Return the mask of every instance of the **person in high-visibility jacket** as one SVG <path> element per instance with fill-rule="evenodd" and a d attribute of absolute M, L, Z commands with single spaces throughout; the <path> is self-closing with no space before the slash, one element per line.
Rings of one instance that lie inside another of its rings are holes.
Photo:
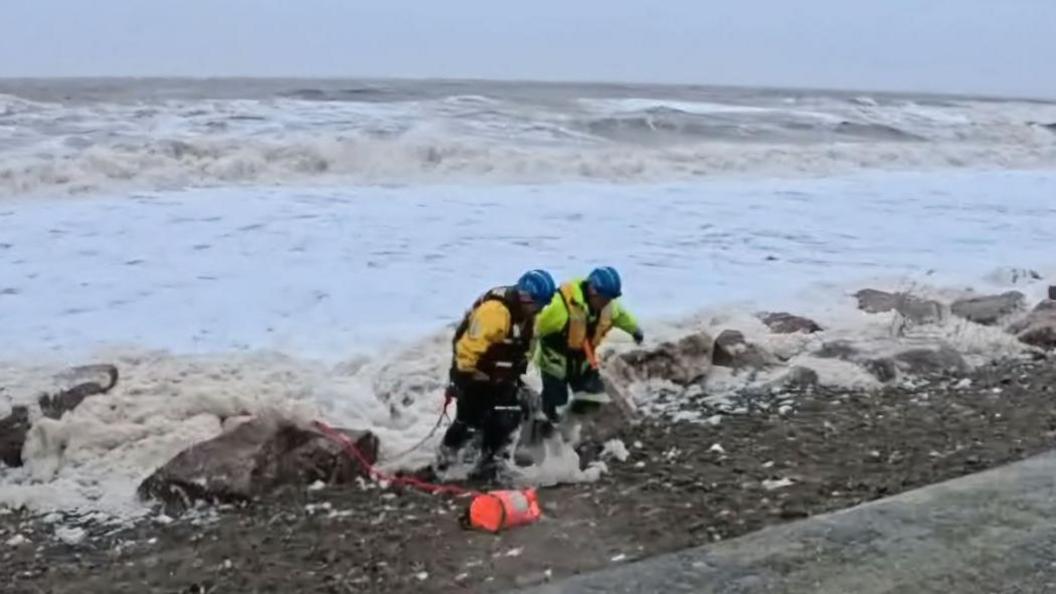
<path fill-rule="evenodd" d="M 445 434 L 438 456 L 438 465 L 443 468 L 455 458 L 476 433 L 481 433 L 481 465 L 487 465 L 509 444 L 511 436 L 521 423 L 522 405 L 518 396 L 521 385 L 521 376 L 526 372 L 533 339 L 536 314 L 551 301 L 556 290 L 556 284 L 550 274 L 542 270 L 533 270 L 524 274 L 515 285 L 492 289 L 477 299 L 456 330 L 453 340 L 453 357 L 448 394 L 457 401 L 456 417 Z"/>
<path fill-rule="evenodd" d="M 611 267 L 598 267 L 585 279 L 577 279 L 562 284 L 550 303 L 537 317 L 536 328 L 539 349 L 536 361 L 541 372 L 543 388 L 542 397 L 543 409 L 550 422 L 557 422 L 566 410 L 583 413 L 608 401 L 593 353 L 613 327 L 629 333 L 638 345 L 642 343 L 644 335 L 636 319 L 618 300 L 622 293 L 622 281 L 617 271 Z M 573 401 L 569 404 L 569 389 L 573 392 Z"/>

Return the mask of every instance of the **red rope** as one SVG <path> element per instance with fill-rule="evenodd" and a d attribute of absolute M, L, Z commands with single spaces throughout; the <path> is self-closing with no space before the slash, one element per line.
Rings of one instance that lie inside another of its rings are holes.
<path fill-rule="evenodd" d="M 324 422 L 317 420 L 312 423 L 327 437 L 342 447 L 346 454 L 358 462 L 368 476 L 380 481 L 385 481 L 392 485 L 401 485 L 411 487 L 430 494 L 445 493 L 456 496 L 469 495 L 478 495 L 482 492 L 451 485 L 437 484 L 428 482 L 411 476 L 398 476 L 389 474 L 379 470 L 366 457 L 347 435 L 343 434 Z"/>

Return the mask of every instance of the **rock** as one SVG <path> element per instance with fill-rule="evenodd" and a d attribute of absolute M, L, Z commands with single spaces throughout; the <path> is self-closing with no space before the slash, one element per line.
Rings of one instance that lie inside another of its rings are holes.
<path fill-rule="evenodd" d="M 897 298 L 896 294 L 889 293 L 882 291 L 871 289 L 863 289 L 854 294 L 858 301 L 858 309 L 870 313 L 884 313 L 895 309 Z"/>
<path fill-rule="evenodd" d="M 894 362 L 896 367 L 903 372 L 914 375 L 926 375 L 935 373 L 956 372 L 968 372 L 969 367 L 961 354 L 948 346 L 943 346 L 936 349 L 920 348 L 904 351 L 894 356 Z"/>
<path fill-rule="evenodd" d="M 937 322 L 942 320 L 944 310 L 942 304 L 936 301 L 923 299 L 907 293 L 889 293 L 872 289 L 864 289 L 854 294 L 858 301 L 858 308 L 868 313 L 880 313 L 895 311 L 911 322 L 918 325 Z"/>
<path fill-rule="evenodd" d="M 1010 331 L 1016 334 L 1020 342 L 1043 349 L 1056 349 L 1056 300 L 1050 299 L 1040 302 L 1027 317 L 1010 327 Z"/>
<path fill-rule="evenodd" d="M 818 385 L 819 381 L 818 373 L 812 369 L 801 366 L 794 366 L 784 378 L 786 386 L 795 387 L 808 387 Z"/>
<path fill-rule="evenodd" d="M 798 332 L 811 333 L 823 330 L 816 322 L 807 318 L 784 312 L 762 314 L 760 318 L 765 325 L 773 332 L 779 334 L 789 334 Z"/>
<path fill-rule="evenodd" d="M 712 363 L 714 340 L 706 333 L 701 332 L 684 337 L 675 343 L 666 342 L 651 350 L 637 350 L 622 354 L 612 360 L 610 364 L 612 375 L 626 382 L 639 381 L 650 379 L 663 379 L 681 386 L 686 386 L 706 376 L 710 370 Z"/>
<path fill-rule="evenodd" d="M 804 388 L 818 385 L 819 379 L 817 372 L 812 369 L 801 366 L 794 366 L 781 376 L 766 385 L 772 390 L 787 388 Z"/>
<path fill-rule="evenodd" d="M 1048 288 L 1048 299 L 1056 301 L 1056 285 L 1050 285 Z"/>
<path fill-rule="evenodd" d="M 743 334 L 735 330 L 725 330 L 715 339 L 714 344 L 712 361 L 714 365 L 739 369 L 743 368 L 760 369 L 772 366 L 777 364 L 776 357 L 756 345 L 747 342 Z"/>
<path fill-rule="evenodd" d="M 862 361 L 861 365 L 864 369 L 883 383 L 889 382 L 897 378 L 898 374 L 898 369 L 894 360 L 887 358 L 875 358 Z"/>
<path fill-rule="evenodd" d="M 0 419 L 0 462 L 11 467 L 19 467 L 23 465 L 22 450 L 31 424 L 27 407 L 23 406 L 15 406 L 7 417 Z"/>
<path fill-rule="evenodd" d="M 74 371 L 81 372 L 86 371 L 106 373 L 108 377 L 106 385 L 94 382 L 88 382 L 79 384 L 70 389 L 62 391 L 55 395 L 43 395 L 38 399 L 38 403 L 44 416 L 53 419 L 59 419 L 66 412 L 73 411 L 86 397 L 107 393 L 116 385 L 119 377 L 117 368 L 113 365 L 106 364 L 77 367 Z"/>
<path fill-rule="evenodd" d="M 815 357 L 830 359 L 850 360 L 858 356 L 859 351 L 850 341 L 844 340 L 837 340 L 823 343 L 820 349 L 813 353 Z"/>
<path fill-rule="evenodd" d="M 194 501 L 221 503 L 245 501 L 285 485 L 309 485 L 318 480 L 334 484 L 350 482 L 364 473 L 357 462 L 348 457 L 339 445 L 320 433 L 283 420 L 257 418 L 241 424 L 233 430 L 184 450 L 142 482 L 138 491 L 141 498 L 159 500 L 176 513 L 185 509 Z M 379 443 L 371 432 L 340 430 L 351 438 L 369 463 L 376 462 Z"/>
<path fill-rule="evenodd" d="M 1025 296 L 1017 291 L 1010 291 L 998 295 L 982 296 L 963 299 L 954 302 L 951 306 L 951 314 L 982 325 L 995 325 L 1002 319 L 1025 308 Z"/>
<path fill-rule="evenodd" d="M 118 380 L 118 371 L 114 365 L 91 365 L 73 368 L 73 372 L 105 372 L 109 378 L 105 386 L 94 382 L 86 382 L 54 395 L 43 395 L 37 400 L 43 416 L 57 420 L 66 412 L 73 410 L 87 397 L 107 392 L 115 386 Z M 24 406 L 17 406 L 12 409 L 10 416 L 0 419 L 0 462 L 12 467 L 22 466 L 23 462 L 21 453 L 31 424 L 28 408 Z"/>
<path fill-rule="evenodd" d="M 881 382 L 885 383 L 895 380 L 901 372 L 916 375 L 924 375 L 946 371 L 965 371 L 969 368 L 960 353 L 950 347 L 942 347 L 937 349 L 925 348 L 912 349 L 897 354 L 892 357 L 870 357 L 862 354 L 848 341 L 834 341 L 824 344 L 814 355 L 823 358 L 836 358 L 857 364 Z"/>
<path fill-rule="evenodd" d="M 918 325 L 940 322 L 943 318 L 943 305 L 937 301 L 921 299 L 910 295 L 900 295 L 895 307 L 895 311 L 900 314 L 908 321 Z"/>

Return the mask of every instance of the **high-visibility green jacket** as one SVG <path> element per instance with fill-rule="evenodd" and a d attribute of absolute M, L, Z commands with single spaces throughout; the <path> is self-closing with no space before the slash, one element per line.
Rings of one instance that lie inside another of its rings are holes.
<path fill-rule="evenodd" d="M 639 328 L 637 320 L 617 299 L 613 300 L 601 311 L 591 311 L 585 295 L 585 279 L 576 279 L 562 284 L 550 303 L 536 316 L 535 337 L 540 342 L 535 362 L 543 372 L 564 379 L 569 373 L 583 371 L 583 365 L 590 365 L 586 360 L 583 342 L 588 341 L 596 350 L 613 326 L 633 335 Z"/>

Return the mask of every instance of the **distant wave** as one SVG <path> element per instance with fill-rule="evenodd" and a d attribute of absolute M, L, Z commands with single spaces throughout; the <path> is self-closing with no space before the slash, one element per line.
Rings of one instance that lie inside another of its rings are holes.
<path fill-rule="evenodd" d="M 118 185 L 141 187 L 197 186 L 236 183 L 276 183 L 302 181 L 369 183 L 427 183 L 450 182 L 544 183 L 574 180 L 626 182 L 657 181 L 729 174 L 828 174 L 864 168 L 897 169 L 983 166 L 1056 167 L 1056 144 L 1047 147 L 970 145 L 954 143 L 909 145 L 900 143 L 800 145 L 710 143 L 705 145 L 668 147 L 614 146 L 575 149 L 556 147 L 528 149 L 466 141 L 374 138 L 365 136 L 304 136 L 265 140 L 159 139 L 105 146 L 96 145 L 59 158 L 38 154 L 0 161 L 0 191 L 13 194 L 49 189 L 82 192 Z"/>
<path fill-rule="evenodd" d="M 267 99 L 226 99 L 47 102 L 0 94 L 0 195 L 39 191 L 83 192 L 117 186 L 141 188 L 251 183 L 319 182 L 324 183 L 547 183 L 575 180 L 623 182 L 659 181 L 728 174 L 813 175 L 872 168 L 919 169 L 942 167 L 1056 167 L 1056 105 L 1036 102 L 940 102 L 808 95 L 793 97 L 739 93 L 726 102 L 625 97 L 588 99 L 556 95 L 549 87 L 529 97 L 503 96 L 468 87 L 453 93 L 430 87 L 394 89 L 379 83 L 335 88 L 293 87 Z"/>
<path fill-rule="evenodd" d="M 408 100 L 414 98 L 403 92 L 398 92 L 382 86 L 360 86 L 335 89 L 303 88 L 285 91 L 275 94 L 281 98 L 289 98 L 310 101 L 381 101 Z"/>
<path fill-rule="evenodd" d="M 841 122 L 835 127 L 834 131 L 849 137 L 858 137 L 866 139 L 889 140 L 926 140 L 922 137 L 917 135 L 890 125 L 880 124 L 866 124 L 850 122 Z"/>

